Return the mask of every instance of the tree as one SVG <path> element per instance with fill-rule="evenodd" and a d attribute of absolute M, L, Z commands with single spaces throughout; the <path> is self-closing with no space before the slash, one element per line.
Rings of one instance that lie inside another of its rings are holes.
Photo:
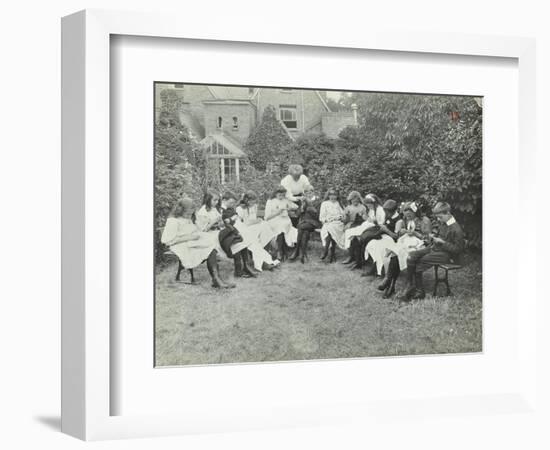
<path fill-rule="evenodd" d="M 293 141 L 282 123 L 278 120 L 275 108 L 271 105 L 266 107 L 263 113 L 261 122 L 254 130 L 247 139 L 244 149 L 249 159 L 251 165 L 258 171 L 265 171 L 268 166 L 274 166 L 277 172 L 281 172 L 285 163 L 286 165 L 285 156 Z"/>
<path fill-rule="evenodd" d="M 344 135 L 343 146 L 355 145 L 377 155 L 375 159 L 369 158 L 363 163 L 375 168 L 379 161 L 385 161 L 381 169 L 390 176 L 387 182 L 380 184 L 379 193 L 383 196 L 392 194 L 391 185 L 396 196 L 409 193 L 408 199 L 422 199 L 430 205 L 442 199 L 451 203 L 454 212 L 466 226 L 470 240 L 477 244 L 481 239 L 482 129 L 482 109 L 473 97 L 369 93 L 353 95 L 353 101 L 358 105 L 359 125 L 356 136 Z M 355 174 L 359 169 L 351 168 L 351 175 L 364 180 L 372 179 L 372 173 Z"/>
<path fill-rule="evenodd" d="M 333 175 L 336 168 L 351 161 L 348 156 L 336 146 L 336 141 L 328 137 L 322 133 L 310 133 L 297 138 L 290 147 L 286 159 L 289 164 L 299 164 L 303 166 L 306 174 L 314 186 L 321 192 L 326 191 L 333 183 Z"/>

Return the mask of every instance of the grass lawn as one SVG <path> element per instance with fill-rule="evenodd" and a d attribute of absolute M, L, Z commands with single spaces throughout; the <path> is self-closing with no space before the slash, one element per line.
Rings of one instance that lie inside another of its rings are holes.
<path fill-rule="evenodd" d="M 449 274 L 453 296 L 446 298 L 433 298 L 429 295 L 423 300 L 399 306 L 395 299 L 384 300 L 376 287 L 381 279 L 373 277 L 360 277 L 358 271 L 350 271 L 340 263 L 345 257 L 341 251 L 337 262 L 330 265 L 319 260 L 320 242 L 311 242 L 310 262 L 303 265 L 299 262 L 286 262 L 272 272 L 263 272 L 255 279 L 238 279 L 236 289 L 218 291 L 211 288 L 209 275 L 204 264 L 194 270 L 198 286 L 174 282 L 176 262 L 158 269 L 156 276 L 156 366 L 223 363 L 342 358 L 422 354 L 477 352 L 482 351 L 482 332 L 481 257 L 467 254 L 465 268 Z M 223 277 L 232 279 L 232 262 L 223 259 L 220 266 Z M 433 269 L 425 273 L 426 291 L 431 291 L 433 284 Z M 398 292 L 403 287 L 406 277 L 402 273 L 398 285 Z M 182 279 L 189 278 L 184 272 Z"/>

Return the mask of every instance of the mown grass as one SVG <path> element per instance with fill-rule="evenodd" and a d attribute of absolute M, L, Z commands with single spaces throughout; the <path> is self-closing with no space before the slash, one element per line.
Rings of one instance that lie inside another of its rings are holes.
<path fill-rule="evenodd" d="M 434 298 L 430 295 L 424 300 L 400 306 L 395 299 L 384 300 L 376 287 L 380 280 L 373 277 L 363 278 L 355 271 L 350 271 L 340 263 L 329 264 L 319 261 L 319 242 L 312 242 L 311 262 L 306 264 L 286 262 L 273 272 L 264 272 L 255 279 L 238 279 L 236 289 L 217 291 L 210 287 L 210 279 L 204 265 L 194 271 L 199 285 L 185 285 L 174 281 L 175 264 L 162 267 L 156 273 L 155 336 L 156 366 L 319 359 L 446 353 L 480 352 L 482 348 L 481 260 L 479 256 L 468 256 L 465 268 L 449 274 L 453 296 L 446 298 Z M 231 279 L 232 263 L 224 259 L 221 263 L 222 274 Z M 433 284 L 433 269 L 425 273 L 426 286 L 429 292 Z M 405 282 L 402 274 L 398 285 L 401 289 Z"/>

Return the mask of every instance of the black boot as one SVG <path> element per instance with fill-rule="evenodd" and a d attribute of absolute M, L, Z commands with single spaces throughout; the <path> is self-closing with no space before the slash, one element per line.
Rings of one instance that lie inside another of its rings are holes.
<path fill-rule="evenodd" d="M 345 265 L 347 265 L 353 263 L 355 259 L 355 250 L 357 243 L 357 239 L 353 237 L 350 243 L 349 254 L 348 259 L 347 259 L 342 263 Z"/>
<path fill-rule="evenodd" d="M 417 300 L 420 299 L 424 299 L 426 295 L 425 292 L 423 282 L 423 273 L 421 272 L 416 272 L 415 275 L 416 290 L 413 299 Z"/>
<path fill-rule="evenodd" d="M 394 259 L 396 262 L 397 258 L 395 257 L 391 257 L 389 262 L 388 265 L 386 275 L 383 281 L 377 288 L 378 290 L 383 291 L 384 291 L 389 288 L 393 279 L 394 263 Z"/>
<path fill-rule="evenodd" d="M 285 251 L 284 244 L 285 246 L 284 234 L 279 234 L 277 237 L 277 259 L 282 262 L 285 260 Z"/>
<path fill-rule="evenodd" d="M 403 294 L 399 296 L 399 301 L 410 301 L 414 295 L 416 290 L 415 281 L 415 266 L 411 266 L 407 265 L 407 288 Z"/>
<path fill-rule="evenodd" d="M 390 285 L 392 280 L 390 276 L 391 274 L 390 268 L 388 266 L 388 272 L 387 270 L 386 276 L 381 284 L 378 285 L 377 288 L 380 291 L 385 291 Z"/>
<path fill-rule="evenodd" d="M 249 250 L 245 249 L 244 250 L 240 252 L 242 261 L 243 270 L 243 274 L 242 276 L 246 278 L 255 278 L 256 274 L 253 273 L 248 266 L 248 251 Z"/>
<path fill-rule="evenodd" d="M 388 286 L 385 290 L 383 296 L 384 299 L 390 298 L 395 292 L 395 286 L 400 273 L 399 263 L 398 258 L 394 256 L 390 260 L 388 268 L 389 278 L 390 282 Z"/>
<path fill-rule="evenodd" d="M 305 231 L 302 237 L 301 254 L 301 263 L 304 264 L 306 260 L 309 260 L 307 252 L 308 245 L 309 241 L 310 233 L 309 231 Z"/>
<path fill-rule="evenodd" d="M 336 249 L 336 241 L 334 240 L 332 240 L 330 250 L 330 256 L 329 263 L 332 263 L 336 261 L 335 251 Z"/>
<path fill-rule="evenodd" d="M 237 278 L 242 277 L 243 272 L 242 261 L 240 256 L 240 252 L 238 253 L 233 255 L 234 267 L 234 277 Z"/>
<path fill-rule="evenodd" d="M 323 254 L 320 259 L 324 261 L 327 257 L 331 246 L 332 239 L 330 235 L 329 235 L 326 240 Z"/>
<path fill-rule="evenodd" d="M 362 241 L 358 240 L 357 243 L 355 250 L 355 263 L 350 266 L 350 270 L 354 270 L 356 269 L 359 270 L 366 266 L 365 265 L 366 262 L 364 257 L 365 249 L 366 246 Z M 366 276 L 365 274 L 362 275 Z"/>
<path fill-rule="evenodd" d="M 299 257 L 301 248 L 301 244 L 303 239 L 303 234 L 302 230 L 298 230 L 298 233 L 297 242 L 293 251 L 290 257 L 289 256 L 289 260 L 294 261 Z"/>
<path fill-rule="evenodd" d="M 222 289 L 235 288 L 235 284 L 224 281 L 221 277 L 219 273 L 219 266 L 216 259 L 215 252 L 213 252 L 214 256 L 211 254 L 207 260 L 207 268 L 212 279 L 212 287 Z"/>

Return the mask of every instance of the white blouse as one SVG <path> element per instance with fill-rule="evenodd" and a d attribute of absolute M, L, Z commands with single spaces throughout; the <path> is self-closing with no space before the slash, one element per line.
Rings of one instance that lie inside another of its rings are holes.
<path fill-rule="evenodd" d="M 280 200 L 276 198 L 274 198 L 267 201 L 265 209 L 265 217 L 271 216 L 276 212 L 281 209 L 283 209 L 283 212 L 275 217 L 288 217 L 288 209 L 296 209 L 297 205 L 287 199 Z"/>
<path fill-rule="evenodd" d="M 221 214 L 215 207 L 211 207 L 210 210 L 207 210 L 205 204 L 196 212 L 196 224 L 199 230 L 204 232 L 209 231 L 212 226 L 217 223 L 221 220 Z"/>
<path fill-rule="evenodd" d="M 290 200 L 297 200 L 296 196 L 301 195 L 305 192 L 306 188 L 312 188 L 311 184 L 306 176 L 302 174 L 297 181 L 289 174 L 281 180 L 281 184 L 287 191 L 286 197 Z"/>
<path fill-rule="evenodd" d="M 342 221 L 344 217 L 344 210 L 341 206 L 339 202 L 335 201 L 326 200 L 321 204 L 319 218 L 321 223 L 327 223 L 335 221 Z"/>
<path fill-rule="evenodd" d="M 240 220 L 244 223 L 245 223 L 249 221 L 255 221 L 257 218 L 257 205 L 253 205 L 255 206 L 249 207 L 238 206 L 236 209 L 237 214 Z"/>
<path fill-rule="evenodd" d="M 184 237 L 199 231 L 196 225 L 192 223 L 190 219 L 179 217 L 178 218 L 172 217 L 168 217 L 168 218 L 161 237 L 161 242 L 166 245 L 170 246 L 175 244 L 182 237 Z"/>

